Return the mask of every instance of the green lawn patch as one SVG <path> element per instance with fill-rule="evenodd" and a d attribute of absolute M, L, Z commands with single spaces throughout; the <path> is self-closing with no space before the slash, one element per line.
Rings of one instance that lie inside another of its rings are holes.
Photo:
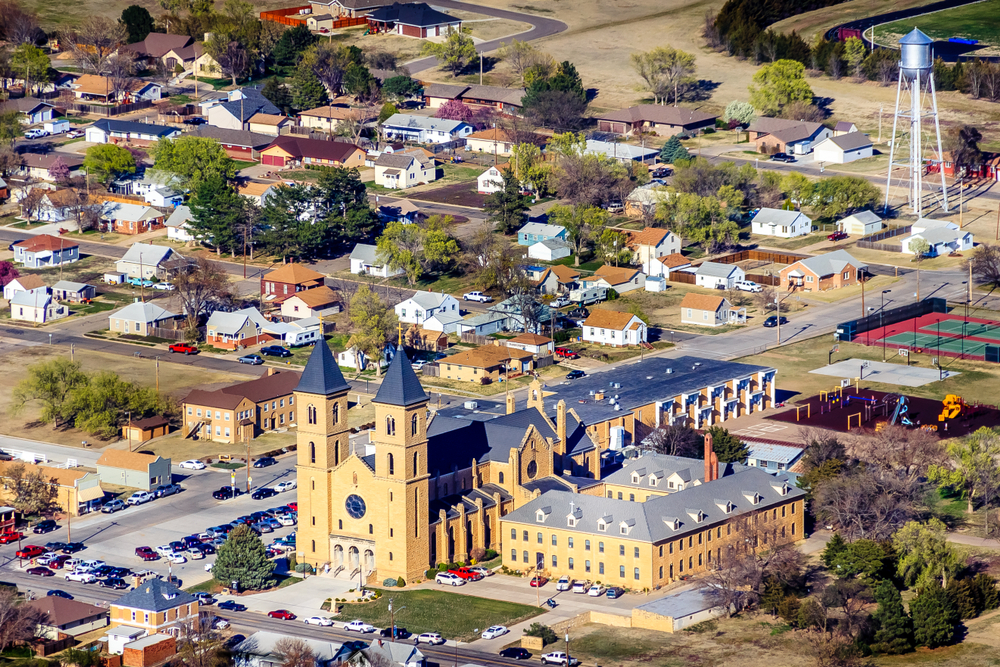
<path fill-rule="evenodd" d="M 570 647 L 570 655 L 575 655 L 582 653 L 597 659 L 610 660 L 625 660 L 638 658 L 652 652 L 655 647 L 651 642 L 633 637 L 625 636 L 613 630 L 609 629 L 590 633 L 578 638 L 573 638 Z M 558 650 L 564 650 L 564 645 L 559 641 Z"/>
<path fill-rule="evenodd" d="M 212 467 L 220 469 L 231 470 L 242 469 L 246 467 L 246 463 L 221 462 L 217 462 L 210 465 Z"/>
<path fill-rule="evenodd" d="M 13 224 L 9 225 L 9 227 L 20 229 L 32 229 L 37 228 L 49 223 L 39 222 L 35 222 L 21 221 Z"/>
<path fill-rule="evenodd" d="M 65 304 L 70 307 L 72 314 L 83 315 L 88 315 L 112 310 L 119 306 L 118 304 L 108 302 L 96 301 L 89 304 Z"/>
<path fill-rule="evenodd" d="M 389 600 L 392 599 L 396 609 L 406 608 L 395 614 L 395 622 L 414 633 L 439 632 L 443 636 L 467 641 L 477 637 L 479 632 L 492 625 L 499 624 L 510 626 L 542 613 L 541 609 L 531 606 L 434 590 L 409 591 L 389 588 L 380 599 L 373 602 L 344 605 L 338 618 L 346 621 L 360 619 L 379 627 L 390 626 Z"/>
<path fill-rule="evenodd" d="M 914 28 L 918 28 L 933 39 L 947 41 L 951 36 L 977 40 L 988 45 L 1000 45 L 1000 25 L 996 20 L 997 11 L 1000 6 L 1000 2 L 986 1 L 906 19 L 878 27 L 875 40 L 894 47 L 898 38 L 908 33 Z"/>

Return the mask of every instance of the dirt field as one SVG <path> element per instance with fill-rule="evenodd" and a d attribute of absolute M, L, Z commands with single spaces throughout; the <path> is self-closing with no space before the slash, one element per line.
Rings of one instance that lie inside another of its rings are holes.
<path fill-rule="evenodd" d="M 482 208 L 488 195 L 478 194 L 476 181 L 456 183 L 414 194 L 409 198 L 415 201 L 425 201 L 480 208 Z"/>

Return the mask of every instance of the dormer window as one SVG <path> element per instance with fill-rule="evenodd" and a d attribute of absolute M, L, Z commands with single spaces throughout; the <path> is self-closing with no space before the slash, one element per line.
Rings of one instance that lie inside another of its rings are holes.
<path fill-rule="evenodd" d="M 571 516 L 567 518 L 567 526 L 570 527 L 576 527 L 576 519 Z"/>
<path fill-rule="evenodd" d="M 673 481 L 668 481 L 668 488 L 671 489 L 675 488 L 675 485 Z"/>
<path fill-rule="evenodd" d="M 623 521 L 619 524 L 620 534 L 624 535 L 628 535 L 636 522 L 632 519 Z"/>
<path fill-rule="evenodd" d="M 790 488 L 786 481 L 779 484 L 773 484 L 772 487 L 780 494 L 778 495 L 784 496 L 788 494 L 790 490 Z"/>
<path fill-rule="evenodd" d="M 724 513 L 729 514 L 733 511 L 733 504 L 729 500 L 716 499 L 715 503 Z"/>
<path fill-rule="evenodd" d="M 551 507 L 543 507 L 536 510 L 536 522 L 540 523 L 544 523 L 551 512 Z"/>
<path fill-rule="evenodd" d="M 608 526 L 613 520 L 612 516 L 608 515 L 608 516 L 603 517 L 598 520 L 598 530 L 602 532 L 606 532 Z"/>
<path fill-rule="evenodd" d="M 686 509 L 686 513 L 697 523 L 699 523 L 703 521 L 705 517 L 704 513 L 699 509 Z"/>
<path fill-rule="evenodd" d="M 639 474 L 633 473 L 631 479 L 632 483 L 635 484 L 639 484 L 640 480 Z"/>
<path fill-rule="evenodd" d="M 761 497 L 756 491 L 742 491 L 743 495 L 749 500 L 752 505 L 756 505 L 760 503 Z"/>
<path fill-rule="evenodd" d="M 664 522 L 670 529 L 675 531 L 679 529 L 681 525 L 679 518 L 675 517 L 663 517 Z"/>
<path fill-rule="evenodd" d="M 649 484 L 651 487 L 657 485 L 657 479 L 655 476 L 651 476 L 649 480 Z"/>

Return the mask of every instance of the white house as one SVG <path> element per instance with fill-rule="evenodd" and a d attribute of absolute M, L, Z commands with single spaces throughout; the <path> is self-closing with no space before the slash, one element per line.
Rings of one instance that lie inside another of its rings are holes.
<path fill-rule="evenodd" d="M 631 313 L 614 311 L 596 308 L 584 322 L 582 328 L 584 341 L 591 342 L 618 347 L 630 345 L 638 345 L 646 342 L 646 324 L 637 316 Z"/>
<path fill-rule="evenodd" d="M 901 242 L 902 252 L 908 254 L 916 254 L 911 245 L 915 240 L 922 239 L 927 242 L 929 249 L 925 254 L 926 257 L 932 257 L 970 250 L 974 247 L 973 236 L 971 232 L 956 230 L 946 226 L 933 227 L 906 237 Z"/>
<path fill-rule="evenodd" d="M 13 244 L 14 261 L 23 265 L 27 268 L 43 268 L 76 262 L 80 258 L 79 245 L 72 240 L 45 234 L 40 234 Z"/>
<path fill-rule="evenodd" d="M 791 238 L 808 234 L 812 231 L 812 220 L 799 211 L 787 211 L 782 209 L 766 208 L 761 208 L 751 221 L 751 233 L 756 234 L 784 238 Z"/>
<path fill-rule="evenodd" d="M 4 102 L 0 102 L 0 114 L 16 111 L 20 114 L 19 119 L 22 124 L 29 125 L 41 124 L 52 120 L 53 116 L 54 105 L 31 97 L 11 99 Z"/>
<path fill-rule="evenodd" d="M 458 312 L 452 311 L 442 311 L 436 313 L 425 321 L 422 326 L 423 329 L 440 332 L 446 334 L 457 333 L 458 329 L 458 324 L 463 321 L 462 317 Z"/>
<path fill-rule="evenodd" d="M 859 130 L 857 126 L 853 122 L 847 121 L 839 121 L 834 127 L 833 132 L 833 136 L 839 136 L 858 132 Z"/>
<path fill-rule="evenodd" d="M 473 133 L 474 128 L 466 122 L 397 113 L 383 122 L 382 126 L 387 139 L 391 141 L 410 141 L 418 143 L 444 143 L 465 137 Z"/>
<path fill-rule="evenodd" d="M 649 263 L 649 270 L 647 276 L 647 280 L 651 277 L 663 277 L 669 279 L 671 273 L 690 268 L 691 264 L 690 260 L 679 253 L 670 254 L 658 257 Z"/>
<path fill-rule="evenodd" d="M 96 143 L 106 143 L 115 140 L 135 142 L 135 141 L 152 143 L 162 138 L 175 138 L 182 133 L 180 129 L 176 127 L 110 119 L 100 119 L 85 129 L 85 141 Z"/>
<path fill-rule="evenodd" d="M 269 115 L 282 115 L 281 110 L 267 99 L 255 88 L 246 87 L 228 92 L 228 100 L 212 105 L 207 111 L 207 119 L 209 126 L 237 130 L 249 130 L 249 120 L 259 113 Z"/>
<path fill-rule="evenodd" d="M 69 308 L 54 300 L 48 287 L 38 287 L 33 289 L 17 292 L 10 301 L 11 319 L 36 323 L 44 323 L 69 316 Z"/>
<path fill-rule="evenodd" d="M 175 254 L 173 250 L 167 247 L 137 242 L 132 245 L 122 258 L 115 263 L 116 271 L 123 273 L 132 278 L 151 278 L 157 275 L 157 271 L 163 263 L 172 258 Z"/>
<path fill-rule="evenodd" d="M 31 274 L 18 277 L 8 283 L 3 288 L 3 297 L 9 301 L 13 299 L 16 294 L 27 291 L 46 288 L 46 284 L 41 277 L 35 274 Z"/>
<path fill-rule="evenodd" d="M 491 194 L 499 191 L 503 189 L 503 175 L 498 166 L 492 166 L 477 177 L 477 191 L 481 194 Z"/>
<path fill-rule="evenodd" d="M 734 283 L 745 279 L 745 271 L 736 264 L 724 264 L 712 262 L 704 262 L 695 270 L 696 285 L 712 289 L 730 289 L 734 287 Z"/>
<path fill-rule="evenodd" d="M 257 631 L 233 648 L 234 655 L 238 655 L 240 667 L 276 667 L 282 664 L 285 658 L 281 655 L 279 643 L 292 637 L 288 632 Z M 339 665 L 353 653 L 352 649 L 344 646 L 342 642 L 301 637 L 293 637 L 305 644 L 311 653 L 313 663 L 308 667 L 332 667 Z"/>
<path fill-rule="evenodd" d="M 195 240 L 190 223 L 192 216 L 190 208 L 185 205 L 180 205 L 175 208 L 169 217 L 165 220 L 164 224 L 167 229 L 167 238 L 180 242 L 190 242 Z"/>
<path fill-rule="evenodd" d="M 819 162 L 827 162 L 837 164 L 845 164 L 862 158 L 873 157 L 873 143 L 868 135 L 858 132 L 854 132 L 826 138 L 814 146 L 814 161 Z"/>
<path fill-rule="evenodd" d="M 421 150 L 381 154 L 374 163 L 375 169 L 375 184 L 388 189 L 404 189 L 436 181 L 438 177 L 436 162 Z"/>
<path fill-rule="evenodd" d="M 337 362 L 339 366 L 356 370 L 364 370 L 372 361 L 364 352 L 359 350 L 355 346 L 337 354 Z M 383 369 L 388 366 L 395 355 L 395 347 L 391 344 L 387 344 L 383 352 L 381 365 Z"/>
<path fill-rule="evenodd" d="M 540 241 L 556 239 L 565 242 L 569 233 L 565 227 L 558 225 L 553 225 L 535 222 L 528 222 L 523 227 L 518 230 L 518 244 L 522 246 L 530 246 Z"/>
<path fill-rule="evenodd" d="M 550 338 L 538 334 L 530 333 L 523 333 L 513 338 L 502 342 L 505 346 L 512 349 L 517 349 L 541 356 L 552 354 L 554 351 L 554 341 Z"/>
<path fill-rule="evenodd" d="M 653 273 L 654 269 L 659 270 L 655 266 L 657 258 L 680 253 L 682 245 L 681 238 L 672 232 L 661 228 L 646 227 L 642 231 L 629 233 L 628 246 L 633 250 L 632 264 L 641 266 L 644 273 L 648 274 Z"/>
<path fill-rule="evenodd" d="M 370 275 L 385 278 L 401 275 L 406 272 L 402 269 L 390 270 L 386 265 L 378 260 L 378 252 L 377 245 L 357 243 L 350 254 L 351 270 L 351 274 L 357 274 Z"/>
<path fill-rule="evenodd" d="M 568 244 L 558 239 L 546 239 L 548 240 L 539 241 L 528 247 L 528 258 L 548 261 L 553 261 L 567 257 L 571 254 L 571 249 Z"/>
<path fill-rule="evenodd" d="M 645 284 L 645 274 L 638 269 L 603 265 L 592 275 L 581 280 L 583 290 L 593 287 L 604 287 L 608 289 L 613 289 L 619 294 L 643 289 Z"/>
<path fill-rule="evenodd" d="M 862 211 L 843 219 L 839 223 L 840 230 L 852 236 L 866 236 L 877 232 L 881 230 L 883 226 L 883 220 L 878 215 L 871 211 Z"/>
<path fill-rule="evenodd" d="M 443 292 L 437 293 L 422 291 L 418 291 L 412 297 L 395 305 L 395 312 L 399 321 L 423 326 L 428 319 L 437 313 L 442 312 L 460 313 L 458 301 L 452 296 Z"/>
<path fill-rule="evenodd" d="M 348 661 L 351 667 L 370 667 L 387 664 L 391 667 L 426 667 L 426 658 L 416 645 L 395 641 L 396 642 L 380 640 L 372 642 L 368 648 L 357 652 Z"/>

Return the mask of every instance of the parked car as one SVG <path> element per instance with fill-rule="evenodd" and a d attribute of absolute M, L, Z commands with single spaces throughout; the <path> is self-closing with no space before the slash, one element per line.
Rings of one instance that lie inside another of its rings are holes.
<path fill-rule="evenodd" d="M 837 231 L 827 236 L 829 241 L 837 241 L 846 239 L 850 236 L 846 232 L 842 231 Z"/>
<path fill-rule="evenodd" d="M 364 633 L 371 633 L 375 632 L 375 627 L 360 620 L 355 620 L 345 624 L 344 628 L 346 631 L 350 631 Z"/>
<path fill-rule="evenodd" d="M 42 555 L 46 553 L 45 548 L 37 545 L 26 545 L 15 553 L 16 557 L 24 559 L 31 559 Z"/>
<path fill-rule="evenodd" d="M 272 488 L 268 487 L 262 487 L 252 492 L 251 497 L 253 500 L 257 500 L 266 499 L 278 495 L 278 492 Z"/>
<path fill-rule="evenodd" d="M 586 374 L 583 370 L 575 369 L 566 374 L 566 379 L 576 379 L 581 378 L 586 376 Z"/>
<path fill-rule="evenodd" d="M 541 657 L 541 662 L 544 664 L 551 664 L 562 665 L 565 667 L 573 667 L 579 664 L 579 660 L 575 658 L 572 658 L 564 652 L 557 651 L 545 654 Z"/>
<path fill-rule="evenodd" d="M 735 289 L 748 292 L 758 293 L 763 291 L 763 287 L 753 281 L 736 281 L 734 284 Z"/>
<path fill-rule="evenodd" d="M 186 343 L 176 343 L 168 346 L 169 351 L 172 353 L 181 353 L 185 355 L 199 354 L 199 349 L 196 347 Z"/>
<path fill-rule="evenodd" d="M 61 541 L 53 541 L 45 544 L 44 546 L 47 551 L 52 552 L 60 552 L 66 545 L 66 543 Z"/>
<path fill-rule="evenodd" d="M 205 558 L 205 554 L 200 548 L 192 547 L 184 551 L 182 555 L 191 560 L 197 560 Z"/>
<path fill-rule="evenodd" d="M 413 635 L 405 628 L 397 626 L 395 628 L 395 639 L 407 639 Z M 385 628 L 379 632 L 379 636 L 387 638 L 393 638 L 393 628 L 389 627 L 390 628 Z"/>
<path fill-rule="evenodd" d="M 268 617 L 280 619 L 285 620 L 295 620 L 296 615 L 288 610 L 281 609 L 279 610 L 274 610 L 267 613 Z"/>
<path fill-rule="evenodd" d="M 179 463 L 178 467 L 185 469 L 203 470 L 207 467 L 205 463 L 201 461 L 197 460 L 189 460 Z"/>
<path fill-rule="evenodd" d="M 42 138 L 48 135 L 48 132 L 42 129 L 32 129 L 26 131 L 23 135 L 25 139 L 35 139 Z"/>
<path fill-rule="evenodd" d="M 606 589 L 600 584 L 594 584 L 588 590 L 587 594 L 592 597 L 599 597 L 604 594 Z"/>
<path fill-rule="evenodd" d="M 315 616 L 304 619 L 304 622 L 307 624 L 321 626 L 325 627 L 329 627 L 333 626 L 333 621 L 328 618 L 320 616 Z"/>
<path fill-rule="evenodd" d="M 225 486 L 214 492 L 213 491 L 212 497 L 217 500 L 226 500 L 240 495 L 243 493 L 240 489 L 229 486 Z"/>
<path fill-rule="evenodd" d="M 127 505 L 121 500 L 116 498 L 109 501 L 104 504 L 101 509 L 102 513 L 112 513 L 116 512 L 120 510 L 126 509 Z"/>
<path fill-rule="evenodd" d="M 85 136 L 83 132 L 76 130 L 71 130 L 64 136 L 68 139 L 72 139 L 81 137 Z"/>
<path fill-rule="evenodd" d="M 258 365 L 262 365 L 264 361 L 262 357 L 256 354 L 250 354 L 238 358 L 238 362 L 242 364 Z"/>
<path fill-rule="evenodd" d="M 114 590 L 125 590 L 129 588 L 129 584 L 123 579 L 110 577 L 99 581 L 99 586 L 106 588 L 110 588 Z"/>
<path fill-rule="evenodd" d="M 158 498 L 168 496 L 181 492 L 183 489 L 180 485 L 171 483 L 172 484 L 165 484 L 157 486 L 153 491 L 154 498 Z"/>
<path fill-rule="evenodd" d="M 652 178 L 660 179 L 668 177 L 671 175 L 672 171 L 669 167 L 663 166 L 656 166 L 650 173 Z"/>
<path fill-rule="evenodd" d="M 360 640 L 351 640 L 349 641 L 345 641 L 342 646 L 349 652 L 357 651 L 366 649 L 369 645 L 368 643 Z"/>
<path fill-rule="evenodd" d="M 416 644 L 424 643 L 432 645 L 440 645 L 445 643 L 444 638 L 439 633 L 431 632 L 426 633 L 422 633 L 418 635 L 415 641 Z"/>
<path fill-rule="evenodd" d="M 18 531 L 7 531 L 0 534 L 0 544 L 9 544 L 18 541 L 24 537 L 24 534 Z"/>
<path fill-rule="evenodd" d="M 763 324 L 764 327 L 771 328 L 777 327 L 779 323 L 782 324 L 787 324 L 788 320 L 783 316 L 780 317 L 772 315 L 765 320 Z"/>
<path fill-rule="evenodd" d="M 792 163 L 796 161 L 794 157 L 783 152 L 774 153 L 770 158 L 771 161 L 786 163 Z"/>
<path fill-rule="evenodd" d="M 227 600 L 218 604 L 217 608 L 225 610 L 232 611 L 241 612 L 246 610 L 248 608 L 244 605 L 236 602 L 232 600 Z"/>
<path fill-rule="evenodd" d="M 69 581 L 74 581 L 85 584 L 93 583 L 97 581 L 97 576 L 89 572 L 73 571 L 65 575 L 64 578 Z"/>
<path fill-rule="evenodd" d="M 492 576 L 494 573 L 493 571 L 485 567 L 481 566 L 474 566 L 467 568 L 471 571 L 476 572 L 480 574 L 484 577 Z"/>
<path fill-rule="evenodd" d="M 567 313 L 568 317 L 576 319 L 585 319 L 589 317 L 589 310 L 585 307 L 581 306 Z"/>
<path fill-rule="evenodd" d="M 445 584 L 453 586 L 460 586 L 466 584 L 465 580 L 457 575 L 450 572 L 439 572 L 435 577 L 435 582 L 439 584 Z"/>
<path fill-rule="evenodd" d="M 198 599 L 200 605 L 210 605 L 215 604 L 216 600 L 210 593 L 204 592 L 200 592 L 195 595 Z"/>
<path fill-rule="evenodd" d="M 274 458 L 269 456 L 265 456 L 257 459 L 253 464 L 253 468 L 262 468 L 277 464 L 279 462 Z"/>
<path fill-rule="evenodd" d="M 534 576 L 529 583 L 530 587 L 540 588 L 547 584 L 548 580 L 546 577 L 538 576 Z"/>
<path fill-rule="evenodd" d="M 226 629 L 230 627 L 230 623 L 227 619 L 220 617 L 215 617 L 212 622 L 212 628 L 217 630 Z"/>
<path fill-rule="evenodd" d="M 579 357 L 577 352 L 568 348 L 562 347 L 556 347 L 554 350 L 556 356 L 561 358 L 572 359 L 578 359 Z"/>
<path fill-rule="evenodd" d="M 569 577 L 564 575 L 557 581 L 556 588 L 557 591 L 568 591 L 572 588 L 572 583 Z"/>
<path fill-rule="evenodd" d="M 208 121 L 201 117 L 195 116 L 184 120 L 183 123 L 188 125 L 197 126 L 208 123 Z"/>
<path fill-rule="evenodd" d="M 46 519 L 35 525 L 32 532 L 36 534 L 44 534 L 55 530 L 59 527 L 56 521 L 50 519 Z"/>
<path fill-rule="evenodd" d="M 73 554 L 83 550 L 86 548 L 84 544 L 80 542 L 69 542 L 62 550 L 62 554 Z"/>
<path fill-rule="evenodd" d="M 509 633 L 509 629 L 502 625 L 496 625 L 488 628 L 481 633 L 481 638 L 485 640 L 497 638 Z"/>
<path fill-rule="evenodd" d="M 296 488 L 297 484 L 295 480 L 285 480 L 287 481 L 280 482 L 274 486 L 275 490 L 279 492 L 279 493 L 292 490 Z"/>
<path fill-rule="evenodd" d="M 47 597 L 60 597 L 64 599 L 72 600 L 75 598 L 71 594 L 61 590 L 62 589 L 51 589 L 46 594 Z"/>
<path fill-rule="evenodd" d="M 456 575 L 467 581 L 477 581 L 483 578 L 481 574 L 473 571 L 465 567 L 462 567 L 448 570 L 449 573 Z"/>
<path fill-rule="evenodd" d="M 608 587 L 606 594 L 607 599 L 618 599 L 624 595 L 624 589 L 617 587 Z"/>
<path fill-rule="evenodd" d="M 37 576 L 50 577 L 55 575 L 54 571 L 46 567 L 39 566 L 26 569 L 27 574 Z"/>
<path fill-rule="evenodd" d="M 463 300 L 468 301 L 474 301 L 482 303 L 487 303 L 493 301 L 492 297 L 489 296 L 480 291 L 474 291 L 463 294 Z"/>
<path fill-rule="evenodd" d="M 154 499 L 154 495 L 147 491 L 136 491 L 127 499 L 126 503 L 131 506 L 140 505 L 151 501 Z"/>
<path fill-rule="evenodd" d="M 266 356 L 272 356 L 281 358 L 290 357 L 292 356 L 291 351 L 281 346 L 275 345 L 260 347 L 259 354 Z"/>
<path fill-rule="evenodd" d="M 524 648 L 516 647 L 510 647 L 502 650 L 498 653 L 502 657 L 518 660 L 523 660 L 531 658 L 531 653 Z"/>

